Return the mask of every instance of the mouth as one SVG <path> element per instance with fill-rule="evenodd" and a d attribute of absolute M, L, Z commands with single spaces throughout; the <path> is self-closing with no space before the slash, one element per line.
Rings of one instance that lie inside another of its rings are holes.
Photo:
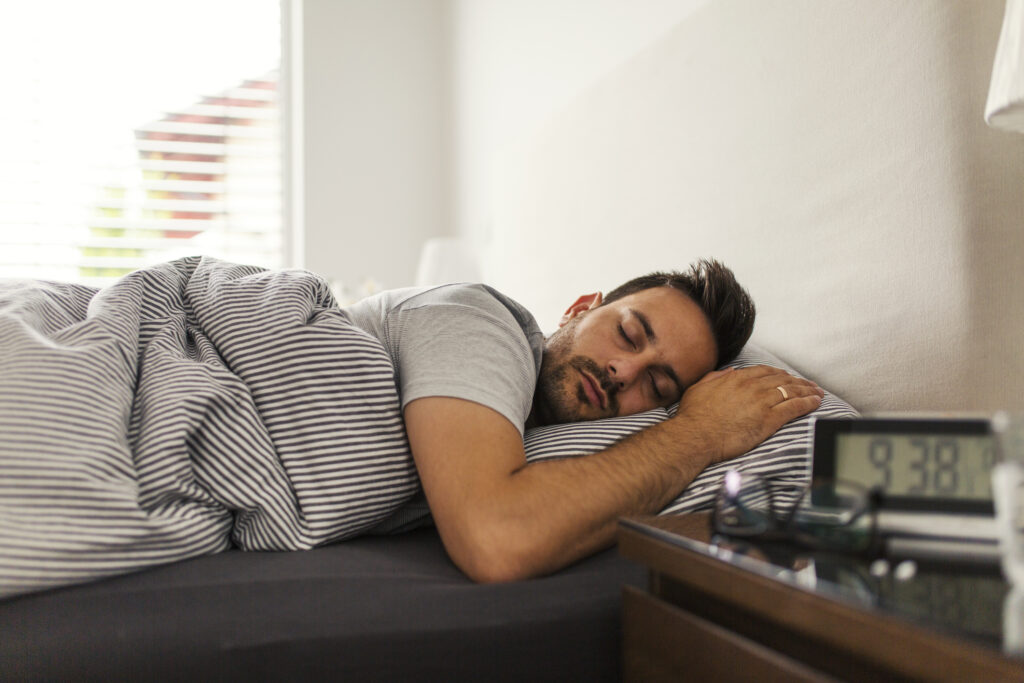
<path fill-rule="evenodd" d="M 589 402 L 593 405 L 598 407 L 603 410 L 606 406 L 607 402 L 607 398 L 600 385 L 593 377 L 584 371 L 580 371 L 582 379 L 582 386 Z"/>

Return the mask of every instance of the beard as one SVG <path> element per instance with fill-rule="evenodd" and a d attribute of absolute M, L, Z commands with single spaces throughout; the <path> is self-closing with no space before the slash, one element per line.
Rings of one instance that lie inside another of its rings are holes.
<path fill-rule="evenodd" d="M 591 359 L 581 355 L 573 355 L 574 332 L 578 319 L 573 319 L 553 334 L 546 343 L 534 397 L 533 416 L 538 425 L 561 424 L 618 415 L 617 385 L 612 382 L 607 372 Z M 580 379 L 580 371 L 584 371 L 596 379 L 607 397 L 607 404 L 603 410 L 597 406 L 591 406 Z M 588 407 L 594 414 L 585 414 Z"/>

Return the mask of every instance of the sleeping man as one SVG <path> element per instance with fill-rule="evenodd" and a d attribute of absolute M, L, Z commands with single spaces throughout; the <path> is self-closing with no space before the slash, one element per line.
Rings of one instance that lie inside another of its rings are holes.
<path fill-rule="evenodd" d="M 558 569 L 610 543 L 618 516 L 660 511 L 708 465 L 745 453 L 788 421 L 817 408 L 824 393 L 813 384 L 765 366 L 724 372 L 713 369 L 734 358 L 751 333 L 755 307 L 728 269 L 714 262 L 699 262 L 687 272 L 641 277 L 609 293 L 581 296 L 566 312 L 559 329 L 545 340 L 531 314 L 506 297 L 480 284 L 390 291 L 340 310 L 323 278 L 302 270 L 271 271 L 197 256 L 139 269 L 106 288 L 31 281 L 0 281 L 0 597 L 81 582 L 225 550 L 302 550 L 364 534 L 405 528 L 424 509 L 414 497 L 420 489 L 453 562 L 475 581 L 503 581 L 535 576 Z M 591 456 L 527 463 L 522 432 L 529 426 L 636 413 L 680 401 L 677 415 Z"/>
<path fill-rule="evenodd" d="M 582 296 L 568 308 L 556 332 L 545 340 L 533 317 L 517 303 L 483 285 L 456 285 L 385 292 L 348 308 L 352 321 L 382 342 L 394 364 L 408 440 L 430 510 L 450 558 L 474 581 L 511 581 L 554 571 L 611 543 L 618 516 L 660 511 L 708 465 L 746 453 L 788 421 L 816 409 L 824 393 L 817 385 L 767 366 L 715 372 L 715 368 L 735 358 L 752 333 L 755 306 L 727 268 L 714 261 L 700 261 L 684 273 L 658 273 L 632 280 L 603 297 L 600 293 Z M 681 401 L 677 416 L 632 436 L 599 453 L 577 458 L 527 463 L 522 439 L 524 427 L 632 414 Z"/>

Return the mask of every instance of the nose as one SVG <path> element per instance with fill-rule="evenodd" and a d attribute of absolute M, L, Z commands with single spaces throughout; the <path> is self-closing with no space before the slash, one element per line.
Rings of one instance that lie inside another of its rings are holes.
<path fill-rule="evenodd" d="M 642 369 L 642 363 L 637 359 L 620 359 L 609 361 L 607 367 L 608 373 L 613 383 L 619 390 L 624 389 L 633 382 L 635 378 L 639 375 Z"/>

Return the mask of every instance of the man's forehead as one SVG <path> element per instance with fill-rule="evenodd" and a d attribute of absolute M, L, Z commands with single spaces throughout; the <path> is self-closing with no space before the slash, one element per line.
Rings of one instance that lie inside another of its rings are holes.
<path fill-rule="evenodd" d="M 617 301 L 622 315 L 636 317 L 639 323 L 652 333 L 656 344 L 667 354 L 666 361 L 677 369 L 681 380 L 687 384 L 692 383 L 715 365 L 718 353 L 710 323 L 701 307 L 685 293 L 669 286 L 660 286 L 635 292 Z"/>
<path fill-rule="evenodd" d="M 671 286 L 663 285 L 642 290 L 632 293 L 614 302 L 624 309 L 637 309 L 649 315 L 655 312 L 668 315 L 677 314 L 683 311 L 689 314 L 696 310 L 703 314 L 698 304 L 687 294 Z"/>

